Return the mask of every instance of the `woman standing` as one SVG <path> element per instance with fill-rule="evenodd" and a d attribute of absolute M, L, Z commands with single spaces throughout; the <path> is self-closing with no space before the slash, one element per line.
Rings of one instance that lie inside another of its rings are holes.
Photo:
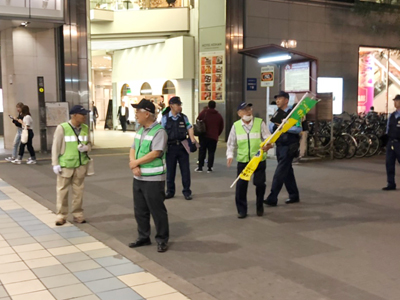
<path fill-rule="evenodd" d="M 28 130 L 28 140 L 25 144 L 21 142 L 19 150 L 19 155 L 18 159 L 13 160 L 12 163 L 17 164 L 21 164 L 25 149 L 26 145 L 30 154 L 30 158 L 28 159 L 27 164 L 36 164 L 36 160 L 35 153 L 34 149 L 32 145 L 32 141 L 34 136 L 33 129 L 32 131 L 33 121 L 28 106 L 24 105 L 22 108 L 21 112 L 23 119 L 18 121 L 21 123 L 23 128 Z"/>

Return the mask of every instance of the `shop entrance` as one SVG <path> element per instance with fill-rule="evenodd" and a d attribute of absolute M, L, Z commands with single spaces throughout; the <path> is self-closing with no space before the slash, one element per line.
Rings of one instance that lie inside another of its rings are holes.
<path fill-rule="evenodd" d="M 395 109 L 392 99 L 398 94 L 400 94 L 400 51 L 394 49 L 365 47 L 359 47 L 359 72 L 358 103 L 358 113 L 368 113 L 373 106 L 375 112 L 387 114 L 393 112 Z"/>

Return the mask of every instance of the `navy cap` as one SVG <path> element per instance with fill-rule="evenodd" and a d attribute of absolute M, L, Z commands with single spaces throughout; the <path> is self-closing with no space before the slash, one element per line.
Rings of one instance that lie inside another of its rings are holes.
<path fill-rule="evenodd" d="M 181 105 L 182 103 L 180 99 L 181 98 L 177 96 L 173 96 L 175 97 L 172 97 L 169 101 L 170 106 L 172 104 L 177 104 Z"/>
<path fill-rule="evenodd" d="M 91 110 L 86 110 L 83 106 L 79 105 L 75 105 L 70 111 L 70 115 L 79 114 L 83 115 L 87 115 L 90 111 Z"/>
<path fill-rule="evenodd" d="M 132 107 L 136 109 L 143 109 L 151 113 L 155 114 L 155 105 L 150 101 L 143 98 L 138 104 L 132 104 Z"/>
<path fill-rule="evenodd" d="M 243 102 L 240 104 L 239 105 L 237 109 L 237 111 L 244 109 L 247 107 L 252 107 L 252 104 L 250 103 Z"/>
<path fill-rule="evenodd" d="M 399 100 L 400 100 L 400 94 L 396 95 L 394 99 L 393 98 L 394 101 Z"/>
<path fill-rule="evenodd" d="M 284 92 L 285 91 L 280 91 L 279 94 L 274 96 L 274 100 L 275 99 L 279 97 L 283 97 L 288 99 L 290 98 L 288 93 Z"/>

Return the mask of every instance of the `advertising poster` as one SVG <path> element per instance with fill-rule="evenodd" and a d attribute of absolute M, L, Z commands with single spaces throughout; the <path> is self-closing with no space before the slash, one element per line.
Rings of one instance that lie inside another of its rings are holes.
<path fill-rule="evenodd" d="M 216 52 L 204 52 L 200 53 L 200 101 L 208 101 L 212 100 L 221 102 L 225 101 L 225 79 L 224 81 L 225 73 L 225 55 L 224 51 L 218 51 Z"/>
<path fill-rule="evenodd" d="M 285 83 L 285 92 L 306 92 L 310 91 L 310 62 L 306 62 L 302 63 L 287 64 L 284 69 Z"/>

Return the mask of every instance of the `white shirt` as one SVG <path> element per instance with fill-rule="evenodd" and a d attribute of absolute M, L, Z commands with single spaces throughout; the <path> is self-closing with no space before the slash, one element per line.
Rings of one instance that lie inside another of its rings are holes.
<path fill-rule="evenodd" d="M 31 116 L 30 115 L 26 115 L 23 119 L 23 123 L 29 128 L 27 129 L 34 129 L 32 128 L 33 124 L 33 120 Z"/>
<path fill-rule="evenodd" d="M 230 132 L 227 144 L 227 150 L 226 155 L 228 159 L 232 158 L 236 155 L 237 147 L 237 137 L 235 129 L 235 125 L 233 125 Z M 265 122 L 263 121 L 262 120 L 261 128 L 260 141 L 262 140 L 263 141 L 268 138 L 271 134 Z M 249 133 L 253 127 L 254 119 L 248 124 L 245 124 L 241 119 L 241 123 L 246 133 Z"/>
<path fill-rule="evenodd" d="M 121 106 L 121 116 L 125 116 L 126 110 L 124 106 Z"/>

